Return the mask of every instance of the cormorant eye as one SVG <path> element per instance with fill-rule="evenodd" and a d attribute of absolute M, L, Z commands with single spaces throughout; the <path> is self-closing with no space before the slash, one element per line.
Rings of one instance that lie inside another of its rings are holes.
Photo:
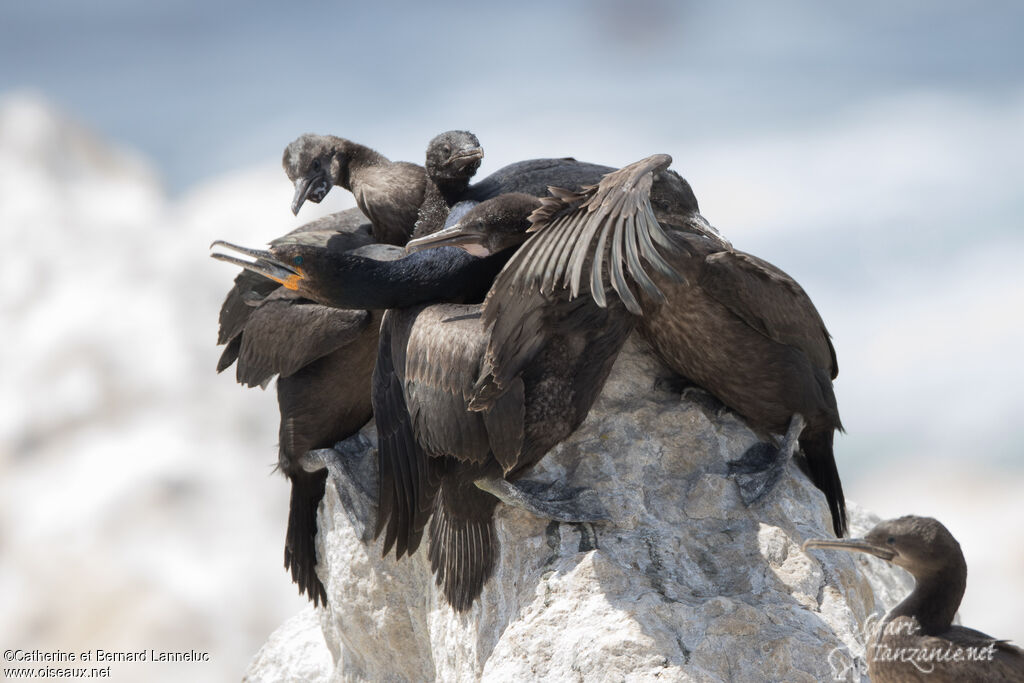
<path fill-rule="evenodd" d="M 319 158 L 317 158 L 312 162 L 312 166 L 311 167 L 314 172 L 319 172 L 321 169 L 321 162 Z"/>
<path fill-rule="evenodd" d="M 300 254 L 299 256 L 294 257 L 293 261 L 294 265 L 299 266 L 303 265 L 303 258 Z"/>
<path fill-rule="evenodd" d="M 886 540 L 887 544 L 891 545 L 895 543 L 895 538 L 892 536 L 891 536 Z"/>

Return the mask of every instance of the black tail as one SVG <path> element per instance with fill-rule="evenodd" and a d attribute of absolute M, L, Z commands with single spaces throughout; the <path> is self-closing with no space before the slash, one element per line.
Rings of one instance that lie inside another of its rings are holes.
<path fill-rule="evenodd" d="M 441 588 L 447 602 L 458 612 L 466 611 L 481 593 L 484 585 L 494 572 L 497 558 L 498 543 L 492 517 L 499 500 L 475 487 L 472 480 L 454 473 L 444 477 L 434 501 L 433 513 L 429 525 L 429 557 L 436 584 Z"/>
<path fill-rule="evenodd" d="M 838 538 L 847 534 L 847 520 L 845 499 L 833 452 L 834 429 L 829 429 L 823 432 L 811 433 L 805 432 L 799 441 L 804 454 L 811 481 L 825 494 L 830 509 L 834 530 Z"/>
<path fill-rule="evenodd" d="M 317 514 L 319 504 L 324 495 L 327 476 L 327 469 L 310 473 L 297 467 L 286 473 L 292 484 L 284 556 L 284 567 L 290 570 L 293 582 L 297 584 L 300 593 L 307 595 L 316 606 L 327 605 L 326 591 L 316 572 L 317 558 L 316 554 Z"/>

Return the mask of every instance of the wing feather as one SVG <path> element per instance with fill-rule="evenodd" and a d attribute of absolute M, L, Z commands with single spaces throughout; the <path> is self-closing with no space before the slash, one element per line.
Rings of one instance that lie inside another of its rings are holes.
<path fill-rule="evenodd" d="M 240 383 L 250 386 L 263 384 L 274 375 L 289 376 L 308 364 L 352 342 L 368 325 L 372 316 L 368 311 L 339 309 L 323 306 L 296 297 L 283 288 L 270 296 L 252 312 L 242 334 L 237 367 L 237 378 Z"/>

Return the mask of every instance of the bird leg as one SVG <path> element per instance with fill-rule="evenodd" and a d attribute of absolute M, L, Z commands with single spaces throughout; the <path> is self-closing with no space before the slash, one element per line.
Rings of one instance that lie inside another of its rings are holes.
<path fill-rule="evenodd" d="M 326 468 L 342 502 L 342 506 L 350 522 L 362 541 L 367 542 L 373 539 L 373 522 L 376 518 L 377 510 L 376 492 L 377 488 L 375 458 L 369 457 L 373 449 L 371 442 L 359 432 L 329 448 L 310 450 L 298 460 L 301 467 L 310 472 Z"/>
<path fill-rule="evenodd" d="M 739 488 L 741 500 L 748 506 L 758 501 L 773 488 L 781 477 L 787 464 L 792 458 L 799 446 L 799 438 L 806 424 L 803 416 L 797 413 L 792 416 L 786 435 L 777 447 L 762 442 L 754 445 L 737 460 L 729 462 L 728 469 L 735 479 Z"/>
<path fill-rule="evenodd" d="M 520 480 L 514 483 L 499 477 L 480 478 L 474 482 L 477 487 L 493 495 L 506 504 L 521 508 L 538 517 L 564 523 L 586 523 L 611 521 L 595 492 L 589 489 L 569 487 L 557 482 L 547 484 L 526 480 Z"/>

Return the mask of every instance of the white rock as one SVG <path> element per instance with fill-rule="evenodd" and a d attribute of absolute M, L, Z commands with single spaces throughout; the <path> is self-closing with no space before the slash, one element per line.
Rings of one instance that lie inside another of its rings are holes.
<path fill-rule="evenodd" d="M 717 409 L 703 392 L 686 392 L 683 398 L 653 386 L 664 370 L 639 342 L 631 341 L 623 352 L 602 395 L 581 428 L 543 460 L 529 478 L 593 488 L 614 520 L 596 528 L 596 550 L 584 527 L 549 522 L 500 504 L 495 518 L 502 549 L 496 572 L 471 610 L 461 615 L 451 611 L 435 588 L 423 549 L 401 562 L 382 558 L 380 541 L 362 544 L 331 486 L 320 511 L 320 568 L 331 602 L 320 614 L 326 646 L 334 661 L 333 671 L 313 680 L 580 680 L 819 681 L 831 679 L 833 668 L 864 652 L 860 626 L 870 614 L 883 612 L 910 588 L 900 571 L 842 553 L 803 554 L 798 547 L 805 538 L 831 535 L 831 523 L 825 500 L 795 464 L 763 501 L 746 508 L 726 466 L 758 440 L 732 413 Z M 296 672 L 286 667 L 296 657 L 287 640 L 291 621 L 269 643 L 248 674 L 253 681 Z M 856 533 L 874 521 L 853 507 L 851 515 Z M 309 634 L 297 634 L 294 651 L 308 646 Z"/>
<path fill-rule="evenodd" d="M 326 646 L 317 615 L 313 607 L 308 607 L 277 629 L 252 660 L 249 673 L 242 679 L 247 683 L 299 683 L 327 679 L 334 667 L 333 660 Z"/>

